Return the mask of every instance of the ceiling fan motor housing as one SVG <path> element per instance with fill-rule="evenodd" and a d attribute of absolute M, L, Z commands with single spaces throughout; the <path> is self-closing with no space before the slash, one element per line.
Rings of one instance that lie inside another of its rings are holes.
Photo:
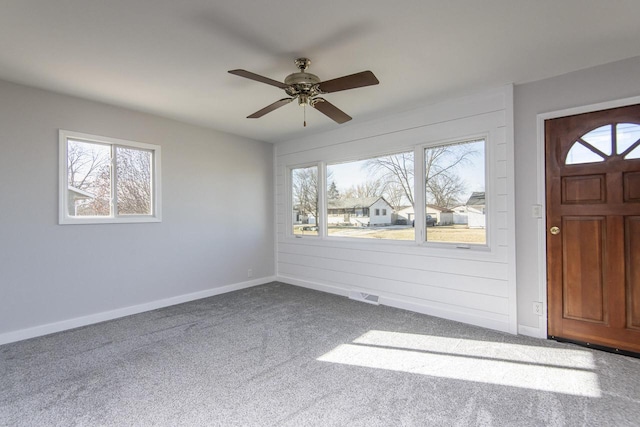
<path fill-rule="evenodd" d="M 294 73 L 286 77 L 284 83 L 290 87 L 286 91 L 290 96 L 294 96 L 298 94 L 303 93 L 312 96 L 318 94 L 317 86 L 321 81 L 319 77 L 313 74 L 304 72 L 300 72 Z"/>

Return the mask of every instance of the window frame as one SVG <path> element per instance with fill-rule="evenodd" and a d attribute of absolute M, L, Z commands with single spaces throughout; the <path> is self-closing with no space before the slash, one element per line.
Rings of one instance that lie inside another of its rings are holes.
<path fill-rule="evenodd" d="M 426 213 L 426 179 L 414 180 L 414 189 L 416 205 L 420 197 L 420 205 L 425 207 L 416 210 L 415 226 L 416 232 L 416 242 L 422 246 L 437 248 L 444 248 L 465 249 L 477 251 L 491 251 L 492 232 L 490 228 L 491 218 L 494 214 L 493 208 L 492 171 L 489 167 L 493 158 L 489 132 L 471 135 L 426 143 L 416 146 L 415 159 L 415 176 L 426 177 L 425 152 L 428 149 L 450 145 L 462 144 L 482 140 L 484 141 L 484 166 L 485 206 L 485 243 L 468 243 L 433 241 L 427 240 Z"/>
<path fill-rule="evenodd" d="M 374 245 L 380 244 L 385 245 L 416 245 L 415 232 L 414 233 L 414 238 L 409 240 L 384 238 L 374 239 L 349 236 L 342 236 L 330 235 L 328 232 L 328 218 L 327 211 L 328 189 L 328 178 L 327 180 L 328 168 L 331 166 L 358 162 L 376 158 L 412 153 L 414 157 L 414 175 L 416 170 L 415 157 L 420 145 L 413 144 L 409 146 L 398 149 L 397 148 L 355 156 L 347 157 L 333 158 L 314 163 L 323 166 L 321 173 L 323 180 L 324 190 L 319 194 L 322 200 L 323 210 L 320 212 L 323 216 L 323 222 L 324 232 L 319 236 L 323 239 L 329 241 L 340 241 L 350 243 L 366 242 L 367 244 Z M 374 209 L 368 207 L 363 209 L 363 216 L 380 216 L 379 209 L 377 215 Z"/>
<path fill-rule="evenodd" d="M 317 239 L 323 238 L 326 228 L 324 225 L 324 219 L 326 215 L 322 213 L 322 208 L 325 204 L 326 197 L 325 192 L 321 192 L 321 184 L 324 180 L 326 164 L 322 162 L 309 162 L 304 164 L 290 165 L 286 166 L 286 185 L 288 197 L 287 204 L 287 229 L 286 236 L 298 239 L 304 238 Z M 316 167 L 317 171 L 317 202 L 318 216 L 316 219 L 317 234 L 311 234 L 307 235 L 294 233 L 293 208 L 294 202 L 293 179 L 293 171 L 297 169 L 306 169 Z"/>
<path fill-rule="evenodd" d="M 285 166 L 287 173 L 288 214 L 287 219 L 287 236 L 291 238 L 310 238 L 325 241 L 339 241 L 360 246 L 364 244 L 368 246 L 372 245 L 409 246 L 427 248 L 434 250 L 442 250 L 461 249 L 476 253 L 482 253 L 493 252 L 495 235 L 492 226 L 495 214 L 494 171 L 488 166 L 493 164 L 495 154 L 492 133 L 488 131 L 455 136 L 451 138 L 428 141 L 423 140 L 399 150 L 385 150 L 380 152 L 369 153 L 365 156 L 358 156 L 326 159 L 299 164 Z M 332 236 L 327 234 L 327 217 L 326 206 L 328 198 L 328 192 L 326 175 L 328 166 L 359 161 L 377 157 L 382 157 L 413 150 L 414 160 L 414 198 L 416 207 L 415 212 L 415 239 L 409 240 L 383 239 L 367 239 L 345 236 Z M 426 216 L 426 186 L 424 180 L 415 177 L 425 175 L 425 149 L 448 145 L 460 144 L 478 140 L 484 140 L 484 179 L 486 208 L 485 243 L 466 243 L 431 241 L 426 240 L 427 229 L 424 223 Z M 293 233 L 292 208 L 293 201 L 292 174 L 293 169 L 312 167 L 318 167 L 318 207 L 320 219 L 317 217 L 318 235 L 297 235 Z"/>
<path fill-rule="evenodd" d="M 127 140 L 95 135 L 67 130 L 59 129 L 59 217 L 58 224 L 63 225 L 94 224 L 123 223 L 140 223 L 161 222 L 161 147 L 158 145 Z M 111 212 L 109 216 L 88 216 L 82 217 L 68 215 L 68 152 L 69 140 L 109 146 L 112 151 L 117 147 L 147 151 L 151 152 L 151 215 L 134 215 L 130 214 L 122 215 L 117 214 L 117 180 L 114 176 L 117 165 L 116 155 L 111 157 Z"/>

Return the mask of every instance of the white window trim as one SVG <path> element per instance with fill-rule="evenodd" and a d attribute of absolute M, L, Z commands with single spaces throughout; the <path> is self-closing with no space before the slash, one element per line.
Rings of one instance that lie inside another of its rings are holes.
<path fill-rule="evenodd" d="M 295 234 L 293 231 L 293 180 L 292 175 L 294 170 L 315 167 L 317 168 L 318 178 L 318 185 L 319 187 L 324 180 L 325 171 L 323 173 L 324 163 L 318 162 L 311 162 L 298 165 L 290 165 L 286 167 L 285 183 L 287 191 L 287 212 L 286 235 L 288 238 L 303 239 L 301 238 L 319 239 L 323 237 L 323 233 L 326 228 L 324 224 L 324 220 L 325 216 L 322 212 L 321 207 L 324 206 L 324 193 L 318 189 L 318 218 L 316 218 L 316 227 L 318 227 L 318 235 L 309 235 Z"/>
<path fill-rule="evenodd" d="M 414 177 L 419 176 L 424 177 L 426 172 L 425 167 L 425 150 L 431 148 L 465 143 L 480 140 L 484 140 L 484 169 L 485 199 L 486 203 L 485 214 L 486 221 L 485 228 L 485 243 L 466 243 L 446 242 L 428 241 L 426 238 L 426 186 L 425 180 L 415 180 L 414 185 L 415 200 L 417 205 L 424 208 L 416 209 L 416 242 L 422 246 L 457 249 L 463 249 L 475 251 L 490 251 L 492 246 L 492 232 L 491 223 L 492 219 L 495 214 L 493 210 L 494 202 L 494 198 L 492 182 L 493 178 L 490 174 L 492 170 L 488 167 L 493 161 L 493 151 L 489 133 L 481 133 L 479 134 L 453 138 L 429 143 L 416 146 L 415 159 L 414 165 L 415 165 Z"/>
<path fill-rule="evenodd" d="M 319 212 L 323 217 L 323 233 L 319 235 L 323 240 L 332 241 L 339 241 L 358 244 L 365 242 L 369 245 L 391 245 L 412 246 L 419 245 L 422 243 L 412 240 L 386 239 L 371 239 L 343 236 L 332 236 L 327 233 L 328 228 L 326 207 L 327 191 L 328 182 L 326 180 L 326 171 L 329 166 L 362 161 L 380 157 L 391 156 L 406 153 L 414 152 L 414 169 L 417 167 L 416 154 L 423 146 L 414 144 L 399 150 L 397 149 L 382 151 L 365 156 L 359 156 L 336 159 L 314 163 L 322 167 L 322 174 L 324 185 L 324 190 L 319 192 L 319 196 L 322 200 L 322 211 Z M 369 209 L 369 216 L 374 216 L 375 210 Z"/>
<path fill-rule="evenodd" d="M 161 222 L 161 147 L 157 145 L 95 135 L 60 129 L 59 134 L 59 225 L 80 224 L 130 223 Z M 147 150 L 153 152 L 152 159 L 152 215 L 117 215 L 117 213 L 107 217 L 78 217 L 70 216 L 67 211 L 68 193 L 68 178 L 67 174 L 68 166 L 68 139 L 121 147 Z"/>
<path fill-rule="evenodd" d="M 392 245 L 415 246 L 437 249 L 461 249 L 473 252 L 491 252 L 493 245 L 493 231 L 491 225 L 494 209 L 493 179 L 489 165 L 493 164 L 493 151 L 490 132 L 485 132 L 427 142 L 418 143 L 401 151 L 387 151 L 365 157 L 360 156 L 351 158 L 328 161 L 319 161 L 295 165 L 287 165 L 286 184 L 288 197 L 287 238 L 309 238 L 322 240 L 350 242 L 358 244 L 363 243 L 367 245 Z M 375 239 L 365 239 L 353 237 L 337 236 L 328 236 L 327 231 L 327 222 L 326 205 L 327 193 L 326 168 L 331 165 L 354 162 L 372 158 L 413 151 L 414 155 L 414 195 L 416 207 L 415 214 L 415 240 Z M 466 243 L 426 241 L 426 214 L 425 193 L 426 189 L 424 180 L 415 180 L 416 176 L 425 176 L 425 150 L 429 148 L 470 142 L 484 139 L 484 170 L 486 205 L 485 243 Z M 297 235 L 293 233 L 292 208 L 293 203 L 292 182 L 292 170 L 314 166 L 318 168 L 318 200 L 319 218 L 315 219 L 318 227 L 318 235 Z"/>

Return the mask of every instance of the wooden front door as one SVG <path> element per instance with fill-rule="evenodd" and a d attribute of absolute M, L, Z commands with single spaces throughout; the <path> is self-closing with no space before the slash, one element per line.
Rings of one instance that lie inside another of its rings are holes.
<path fill-rule="evenodd" d="M 640 354 L 640 105 L 618 108 L 545 121 L 546 161 L 548 336 L 561 338 Z"/>

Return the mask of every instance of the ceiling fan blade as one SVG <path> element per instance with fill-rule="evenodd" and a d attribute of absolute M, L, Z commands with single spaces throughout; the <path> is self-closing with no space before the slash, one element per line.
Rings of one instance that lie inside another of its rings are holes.
<path fill-rule="evenodd" d="M 321 112 L 339 124 L 345 123 L 353 118 L 351 117 L 335 106 L 322 98 L 315 98 L 313 105 L 313 107 Z"/>
<path fill-rule="evenodd" d="M 371 71 L 365 71 L 358 73 L 322 82 L 318 86 L 322 93 L 329 93 L 362 87 L 379 84 L 379 81 Z"/>
<path fill-rule="evenodd" d="M 231 70 L 227 72 L 242 77 L 274 86 L 278 87 L 282 89 L 286 89 L 290 86 L 275 80 L 244 70 L 240 69 Z"/>
<path fill-rule="evenodd" d="M 279 100 L 260 110 L 254 113 L 247 117 L 248 118 L 259 118 L 270 112 L 287 104 L 291 102 L 294 98 L 285 98 L 280 100 Z"/>

